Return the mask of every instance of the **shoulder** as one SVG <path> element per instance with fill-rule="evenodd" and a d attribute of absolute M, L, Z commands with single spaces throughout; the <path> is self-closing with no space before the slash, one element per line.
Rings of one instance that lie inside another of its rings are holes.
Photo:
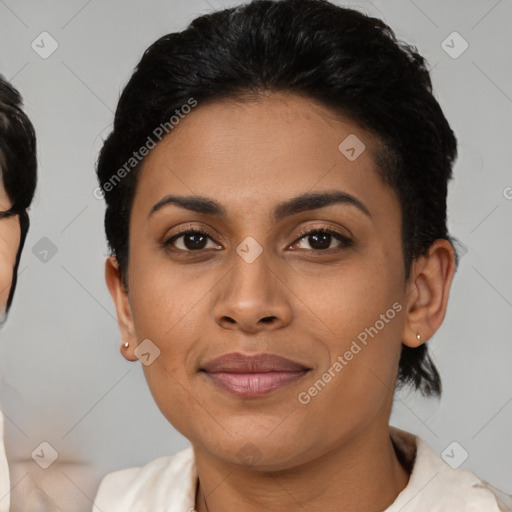
<path fill-rule="evenodd" d="M 500 512 L 512 512 L 512 495 L 505 494 L 505 493 L 484 480 L 480 480 L 478 486 L 489 491 L 496 500 L 497 505 Z"/>
<path fill-rule="evenodd" d="M 412 470 L 409 482 L 405 489 L 399 494 L 395 502 L 386 512 L 393 512 L 400 510 L 404 512 L 428 512 L 450 510 L 456 510 L 460 512 L 495 512 L 512 511 L 512 504 L 511 497 L 503 493 L 480 478 L 470 471 L 451 466 L 429 447 L 427 443 L 418 437 L 393 427 L 391 433 L 395 445 L 412 464 Z M 450 458 L 450 453 L 445 457 Z"/>
<path fill-rule="evenodd" d="M 167 511 L 167 507 L 171 505 L 176 507 L 191 503 L 193 509 L 194 502 L 196 473 L 193 449 L 190 447 L 175 454 L 158 458 L 141 467 L 134 467 L 113 472 L 105 476 L 101 482 L 94 503 L 93 512 L 124 512 L 148 510 L 155 512 Z"/>

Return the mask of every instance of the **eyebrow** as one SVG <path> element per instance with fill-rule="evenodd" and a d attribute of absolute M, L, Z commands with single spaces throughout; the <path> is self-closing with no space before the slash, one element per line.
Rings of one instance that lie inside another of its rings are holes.
<path fill-rule="evenodd" d="M 342 204 L 356 207 L 358 209 L 366 215 L 371 218 L 371 214 L 369 210 L 360 200 L 348 193 L 339 191 L 330 191 L 321 193 L 306 193 L 287 200 L 280 203 L 276 206 L 273 212 L 273 218 L 276 222 L 297 213 L 323 208 L 335 204 Z M 198 196 L 186 196 L 166 195 L 151 208 L 148 217 L 150 217 L 157 211 L 168 205 L 173 204 L 178 206 L 184 209 L 207 215 L 213 215 L 225 219 L 227 216 L 227 210 L 221 205 L 208 197 Z"/>

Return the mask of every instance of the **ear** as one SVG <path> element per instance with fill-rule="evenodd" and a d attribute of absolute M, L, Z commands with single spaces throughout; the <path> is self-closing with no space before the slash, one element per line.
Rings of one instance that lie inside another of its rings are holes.
<path fill-rule="evenodd" d="M 118 262 L 115 256 L 109 256 L 105 263 L 105 280 L 110 293 L 114 302 L 117 314 L 118 323 L 121 333 L 121 346 L 120 350 L 122 355 L 129 361 L 136 361 L 137 357 L 133 354 L 137 345 L 131 309 L 127 291 L 124 286 L 120 275 Z M 127 347 L 123 347 L 126 342 L 130 345 Z"/>
<path fill-rule="evenodd" d="M 408 296 L 405 327 L 402 341 L 404 345 L 414 348 L 429 340 L 440 326 L 445 318 L 450 289 L 455 271 L 455 253 L 452 245 L 448 240 L 438 239 L 430 247 L 427 255 L 419 257 L 413 261 L 408 288 Z M 417 334 L 421 336 L 417 340 Z"/>

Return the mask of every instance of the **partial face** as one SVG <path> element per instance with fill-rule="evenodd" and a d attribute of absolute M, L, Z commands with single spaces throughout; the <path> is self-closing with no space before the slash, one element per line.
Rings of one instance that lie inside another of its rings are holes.
<path fill-rule="evenodd" d="M 404 281 L 400 205 L 394 192 L 377 176 L 373 140 L 365 131 L 307 99 L 283 94 L 268 96 L 257 102 L 199 105 L 148 156 L 140 175 L 131 215 L 127 305 L 133 334 L 126 358 L 135 359 L 133 348 L 148 338 L 161 353 L 144 371 L 153 397 L 165 417 L 196 446 L 223 460 L 239 463 L 242 453 L 256 449 L 263 467 L 281 469 L 305 462 L 343 444 L 362 429 L 387 428 L 401 345 L 407 287 Z M 190 202 L 187 208 L 165 200 L 170 195 L 184 199 L 197 195 L 212 202 Z M 272 359 L 256 363 L 243 357 L 270 353 L 292 362 L 281 364 Z M 355 136 L 366 145 L 360 156 Z M 331 201 L 320 195 L 316 201 L 307 197 L 318 194 L 331 195 Z M 216 364 L 213 359 L 229 354 L 224 361 Z"/>
<path fill-rule="evenodd" d="M 12 282 L 13 274 L 13 270 L 20 241 L 20 226 L 18 216 L 11 216 L 13 217 L 0 218 L 0 312 L 4 313 Z M 0 178 L 0 211 L 7 211 L 12 205 Z"/>

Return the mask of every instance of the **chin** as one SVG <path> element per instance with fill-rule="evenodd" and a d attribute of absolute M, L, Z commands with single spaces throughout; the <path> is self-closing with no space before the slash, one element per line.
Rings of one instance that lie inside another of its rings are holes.
<path fill-rule="evenodd" d="M 291 468 L 300 463 L 301 455 L 305 448 L 303 437 L 295 432 L 285 431 L 269 436 L 268 427 L 264 432 L 246 431 L 239 435 L 228 430 L 231 434 L 224 432 L 223 439 L 200 439 L 198 444 L 215 457 L 229 464 L 239 465 L 261 471 L 277 471 Z"/>

